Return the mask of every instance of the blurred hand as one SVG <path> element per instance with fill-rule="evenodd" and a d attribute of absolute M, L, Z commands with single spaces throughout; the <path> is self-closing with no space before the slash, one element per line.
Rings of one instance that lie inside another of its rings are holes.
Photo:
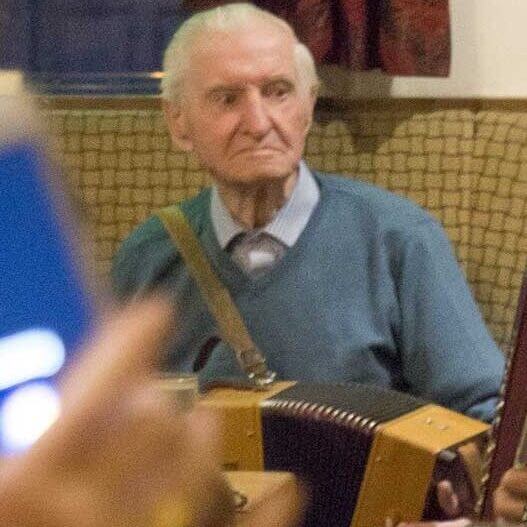
<path fill-rule="evenodd" d="M 440 521 L 422 522 L 400 523 L 399 522 L 398 527 L 453 527 L 466 527 L 471 525 L 472 521 L 466 518 L 460 518 L 455 520 Z"/>
<path fill-rule="evenodd" d="M 494 509 L 496 517 L 501 518 L 510 522 L 521 522 L 527 503 L 527 467 L 521 468 L 513 468 L 508 470 L 504 475 L 499 485 L 494 494 Z"/>
<path fill-rule="evenodd" d="M 217 465 L 216 424 L 210 416 L 202 412 L 178 413 L 166 395 L 155 388 L 155 365 L 173 316 L 170 307 L 161 300 L 148 300 L 136 304 L 113 316 L 91 341 L 65 382 L 63 392 L 63 412 L 57 421 L 31 449 L 19 456 L 3 460 L 0 469 L 0 515 L 3 525 L 14 527 L 144 527 L 177 527 L 192 518 L 192 525 L 208 527 L 227 524 L 232 512 L 231 499 Z"/>
<path fill-rule="evenodd" d="M 436 490 L 437 499 L 443 513 L 450 518 L 455 518 L 461 513 L 461 509 L 458 496 L 454 491 L 451 481 L 443 480 L 438 483 Z M 472 522 L 466 518 L 459 518 L 454 520 L 421 522 L 407 522 L 399 523 L 397 527 L 464 527 L 470 524 Z"/>
<path fill-rule="evenodd" d="M 482 443 L 475 441 L 466 444 L 458 448 L 458 453 L 461 457 L 463 461 L 463 467 L 468 477 L 466 486 L 458 486 L 459 495 L 456 493 L 452 484 L 449 480 L 443 480 L 438 483 L 436 489 L 436 493 L 437 501 L 442 512 L 443 518 L 447 518 L 447 521 L 412 522 L 402 524 L 403 527 L 463 527 L 472 523 L 468 518 L 460 517 L 462 514 L 466 515 L 470 513 L 472 509 L 471 504 L 472 497 L 469 497 L 471 493 L 469 481 L 474 485 L 481 480 L 481 457 Z M 451 475 L 455 478 L 455 472 Z"/>
<path fill-rule="evenodd" d="M 292 527 L 297 526 L 302 514 L 304 497 L 301 488 L 299 488 L 300 494 L 294 495 L 290 492 L 279 494 L 273 500 L 269 500 L 260 507 L 254 513 L 246 518 L 242 512 L 236 522 L 236 527 Z"/>
<path fill-rule="evenodd" d="M 461 508 L 459 498 L 455 492 L 452 483 L 446 479 L 438 483 L 436 490 L 438 502 L 444 514 L 449 518 L 455 518 L 461 514 Z"/>

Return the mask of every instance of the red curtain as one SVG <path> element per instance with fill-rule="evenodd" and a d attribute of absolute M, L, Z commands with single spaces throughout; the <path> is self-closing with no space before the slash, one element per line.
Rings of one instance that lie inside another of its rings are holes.
<path fill-rule="evenodd" d="M 448 0 L 291 0 L 286 2 L 281 0 L 254 0 L 253 3 L 286 19 L 295 29 L 299 38 L 309 46 L 318 63 L 338 64 L 355 71 L 379 68 L 390 75 L 448 76 L 450 64 L 450 25 Z M 201 4 L 200 8 L 227 3 L 219 0 L 195 0 L 194 4 Z"/>

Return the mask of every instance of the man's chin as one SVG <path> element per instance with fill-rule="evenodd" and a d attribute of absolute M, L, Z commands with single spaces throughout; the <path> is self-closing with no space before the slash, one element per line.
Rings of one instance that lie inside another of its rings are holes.
<path fill-rule="evenodd" d="M 240 177 L 240 183 L 245 182 L 250 185 L 260 185 L 271 184 L 285 181 L 296 172 L 289 167 L 286 169 L 266 169 L 266 167 L 258 167 L 256 170 L 249 174 Z"/>
<path fill-rule="evenodd" d="M 250 186 L 276 182 L 286 179 L 296 173 L 296 166 L 289 164 L 279 163 L 270 163 L 263 162 L 252 165 L 249 170 L 248 166 L 241 167 L 237 170 L 227 173 L 225 170 L 224 175 L 217 174 L 217 179 L 234 185 L 245 186 Z"/>

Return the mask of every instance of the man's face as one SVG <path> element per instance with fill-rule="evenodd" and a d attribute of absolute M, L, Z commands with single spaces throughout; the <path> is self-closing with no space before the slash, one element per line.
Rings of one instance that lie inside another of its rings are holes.
<path fill-rule="evenodd" d="M 269 24 L 258 22 L 248 28 L 229 34 L 220 32 L 201 36 L 194 44 L 189 63 L 189 71 L 184 83 L 182 105 L 169 105 L 167 113 L 168 123 L 175 143 L 186 150 L 195 152 L 203 165 L 208 168 L 218 183 L 240 189 L 287 178 L 295 172 L 302 154 L 312 115 L 315 96 L 308 88 L 300 83 L 294 59 L 294 42 L 291 36 Z"/>

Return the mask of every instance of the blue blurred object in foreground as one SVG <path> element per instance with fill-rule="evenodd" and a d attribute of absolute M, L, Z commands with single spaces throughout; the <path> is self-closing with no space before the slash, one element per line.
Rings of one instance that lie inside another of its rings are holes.
<path fill-rule="evenodd" d="M 46 154 L 45 142 L 36 133 L 35 114 L 26 107 L 32 103 L 12 85 L 18 81 L 15 75 L 0 73 L 0 195 L 0 453 L 4 454 L 27 448 L 53 421 L 60 410 L 60 402 L 55 386 L 56 376 L 89 329 L 92 318 L 92 304 L 85 294 L 85 286 L 77 259 L 79 252 L 75 241 L 70 235 L 78 230 L 71 217 L 65 193 L 59 188 L 60 179 L 53 173 Z"/>

